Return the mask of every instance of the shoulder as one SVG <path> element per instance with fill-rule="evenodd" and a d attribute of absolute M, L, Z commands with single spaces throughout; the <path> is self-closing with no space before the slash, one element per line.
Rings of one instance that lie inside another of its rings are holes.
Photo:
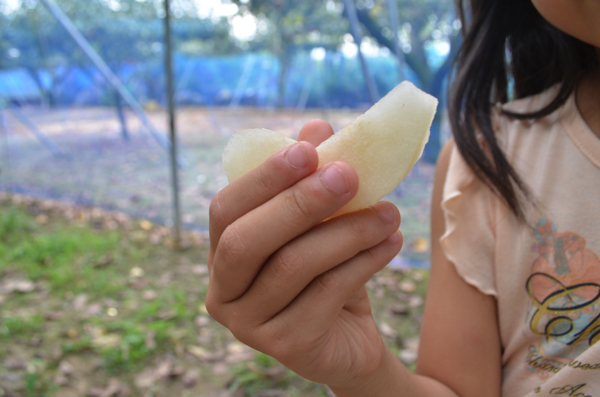
<path fill-rule="evenodd" d="M 434 186 L 443 186 L 446 179 L 446 175 L 450 164 L 450 161 L 455 145 L 454 139 L 452 137 L 446 141 L 441 150 L 437 160 L 435 176 L 434 182 Z"/>
<path fill-rule="evenodd" d="M 432 196 L 431 221 L 431 230 L 432 236 L 440 237 L 444 232 L 445 227 L 442 206 L 444 188 L 446 181 L 452 153 L 455 147 L 454 139 L 450 138 L 444 145 L 439 155 L 436 167 Z"/>
<path fill-rule="evenodd" d="M 540 93 L 511 101 L 504 104 L 497 104 L 496 108 L 500 109 L 507 112 L 518 113 L 533 113 L 543 108 L 549 104 L 554 100 L 560 89 L 560 85 L 557 84 L 545 90 Z"/>

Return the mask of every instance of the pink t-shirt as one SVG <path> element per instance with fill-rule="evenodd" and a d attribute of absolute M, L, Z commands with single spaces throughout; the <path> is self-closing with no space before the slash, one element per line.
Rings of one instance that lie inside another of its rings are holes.
<path fill-rule="evenodd" d="M 465 281 L 497 299 L 500 332 L 503 349 L 503 397 L 565 396 L 600 397 L 600 141 L 583 121 L 572 96 L 562 108 L 545 118 L 534 121 L 522 121 L 503 115 L 496 109 L 495 125 L 498 137 L 508 159 L 533 193 L 534 202 L 526 208 L 528 223 L 519 222 L 504 203 L 476 178 L 455 148 L 451 157 L 442 204 L 446 221 L 446 231 L 441 240 L 443 250 Z M 552 89 L 540 95 L 506 104 L 503 108 L 518 112 L 529 112 L 540 109 L 556 91 Z"/>

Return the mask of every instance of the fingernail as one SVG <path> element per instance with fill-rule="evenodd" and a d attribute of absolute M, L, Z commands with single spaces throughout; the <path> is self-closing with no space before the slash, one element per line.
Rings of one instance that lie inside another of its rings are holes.
<path fill-rule="evenodd" d="M 381 203 L 376 205 L 373 208 L 381 218 L 383 220 L 388 223 L 392 223 L 396 221 L 396 213 L 395 209 L 391 206 L 386 204 Z"/>
<path fill-rule="evenodd" d="M 325 188 L 326 188 L 335 194 L 341 196 L 349 192 L 349 188 L 347 179 L 346 175 L 342 169 L 335 165 L 330 165 L 325 171 L 321 173 L 320 179 Z"/>
<path fill-rule="evenodd" d="M 300 144 L 296 144 L 288 149 L 284 156 L 287 161 L 293 168 L 298 169 L 302 169 L 306 167 L 308 163 L 308 160 L 305 148 Z"/>

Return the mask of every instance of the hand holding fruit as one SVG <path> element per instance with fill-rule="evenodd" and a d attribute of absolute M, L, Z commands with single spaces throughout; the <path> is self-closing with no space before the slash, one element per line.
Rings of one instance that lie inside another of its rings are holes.
<path fill-rule="evenodd" d="M 231 330 L 238 339 L 252 347 L 274 357 L 297 373 L 316 382 L 346 384 L 374 371 L 384 348 L 372 318 L 370 306 L 364 285 L 373 274 L 385 266 L 399 251 L 402 242 L 398 230 L 400 218 L 396 208 L 389 203 L 320 222 L 329 217 L 351 199 L 359 188 L 356 173 L 347 163 L 339 162 L 325 165 L 316 173 L 318 158 L 314 146 L 308 142 L 300 142 L 274 156 L 224 189 L 214 200 L 211 210 L 211 248 L 209 262 L 211 281 L 206 304 L 212 316 Z M 305 127 L 300 137 L 319 135 L 327 126 L 321 122 L 312 122 Z"/>
<path fill-rule="evenodd" d="M 211 315 L 230 330 L 242 342 L 277 359 L 283 364 L 305 378 L 339 388 L 349 388 L 360 385 L 381 369 L 389 356 L 373 320 L 365 285 L 372 275 L 383 268 L 400 250 L 403 241 L 399 232 L 400 216 L 397 209 L 391 203 L 369 203 L 370 207 L 353 212 L 339 211 L 354 198 L 359 188 L 358 171 L 345 161 L 330 159 L 325 162 L 314 147 L 333 135 L 330 125 L 316 120 L 306 125 L 300 133 L 298 142 L 263 160 L 236 176 L 234 181 L 217 195 L 211 204 L 209 265 L 210 283 L 206 304 Z M 422 151 L 423 137 L 431 120 L 422 133 L 418 145 L 408 145 L 419 152 L 408 168 L 401 171 L 406 175 Z M 355 168 L 368 167 L 364 162 Z"/>

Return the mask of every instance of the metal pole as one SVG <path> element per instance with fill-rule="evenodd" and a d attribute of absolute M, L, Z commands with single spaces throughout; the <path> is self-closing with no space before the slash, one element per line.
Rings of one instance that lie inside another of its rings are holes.
<path fill-rule="evenodd" d="M 179 197 L 178 166 L 177 168 L 177 150 L 175 116 L 174 89 L 172 49 L 171 23 L 170 0 L 164 0 L 165 15 L 164 18 L 165 42 L 165 67 L 167 86 L 167 95 L 169 122 L 170 152 L 171 175 L 172 189 L 173 211 L 174 237 L 174 247 L 178 250 L 181 246 L 181 221 Z"/>
<path fill-rule="evenodd" d="M 367 63 L 361 50 L 362 37 L 360 32 L 358 18 L 353 0 L 343 0 L 347 11 L 351 29 L 351 33 L 358 48 L 358 55 L 363 71 L 370 97 L 372 103 L 376 103 L 379 99 L 379 97 L 375 83 L 369 71 Z"/>
<path fill-rule="evenodd" d="M 40 131 L 34 123 L 30 121 L 27 117 L 16 108 L 10 108 L 10 107 L 6 109 L 12 113 L 15 118 L 35 135 L 38 140 L 49 150 L 56 156 L 62 156 L 66 154 L 49 138 Z"/>
<path fill-rule="evenodd" d="M 165 148 L 169 149 L 169 142 L 151 123 L 142 107 L 133 96 L 125 87 L 116 75 L 99 55 L 92 47 L 67 16 L 62 11 L 59 7 L 50 0 L 40 0 L 48 9 L 76 42 L 79 46 L 95 65 L 101 73 L 118 92 L 136 114 L 153 137 Z M 184 163 L 180 161 L 180 164 Z"/>

